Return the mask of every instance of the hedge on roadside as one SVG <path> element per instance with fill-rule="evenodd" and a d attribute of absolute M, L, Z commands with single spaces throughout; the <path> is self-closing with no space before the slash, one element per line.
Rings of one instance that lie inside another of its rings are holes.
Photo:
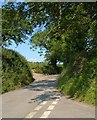
<path fill-rule="evenodd" d="M 80 65 L 79 62 L 76 62 L 76 65 L 72 64 L 74 65 L 67 65 L 67 67 L 64 67 L 64 68 L 58 80 L 58 86 L 57 86 L 59 90 L 59 91 L 68 96 L 71 98 L 74 98 L 82 102 L 85 102 L 89 104 L 97 105 L 97 98 L 96 100 L 97 96 L 96 91 L 97 73 L 97 59 L 96 57 L 91 60 L 87 60 L 87 58 L 84 62 L 80 62 Z"/>
<path fill-rule="evenodd" d="M 3 48 L 2 51 L 2 93 L 9 92 L 7 91 L 13 90 L 17 88 L 19 88 L 23 86 L 28 85 L 35 80 L 34 79 L 33 77 L 29 66 L 28 63 L 24 57 L 17 52 L 15 51 Z"/>

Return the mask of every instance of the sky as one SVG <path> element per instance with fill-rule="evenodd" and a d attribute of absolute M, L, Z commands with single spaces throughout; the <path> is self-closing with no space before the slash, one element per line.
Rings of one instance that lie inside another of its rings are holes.
<path fill-rule="evenodd" d="M 44 57 L 45 51 L 44 51 L 42 56 L 40 56 L 38 52 L 39 50 L 39 48 L 37 48 L 34 52 L 31 48 L 30 50 L 31 45 L 28 44 L 28 42 L 20 44 L 18 46 L 13 42 L 12 41 L 12 45 L 6 48 L 14 50 L 18 52 L 22 55 L 28 60 L 26 61 L 35 62 L 42 62 L 46 59 Z M 2 2 L 0 2 L 0 6 L 5 4 L 7 3 L 3 1 L 5 0 L 2 0 Z M 17 0 L 17 2 L 24 1 L 22 0 Z M 38 28 L 37 28 L 35 29 L 33 30 L 36 31 L 37 31 Z M 42 31 L 43 30 L 46 28 L 42 27 Z M 30 39 L 26 40 L 29 41 L 29 40 Z M 2 4 L 1 5 L 1 3 L 2 3 Z"/>
<path fill-rule="evenodd" d="M 45 60 L 44 55 L 40 56 L 38 52 L 39 50 L 39 48 L 37 48 L 34 52 L 31 48 L 30 50 L 30 44 L 29 46 L 27 42 L 25 43 L 19 44 L 17 47 L 16 44 L 13 42 L 11 46 L 10 46 L 6 48 L 14 50 L 18 52 L 22 55 L 28 60 L 26 61 L 35 62 L 43 62 Z M 45 50 L 44 53 L 45 55 Z"/>
<path fill-rule="evenodd" d="M 31 45 L 28 44 L 28 42 L 20 44 L 18 46 L 13 42 L 11 43 L 13 44 L 6 48 L 14 50 L 18 52 L 25 57 L 27 61 L 34 62 L 43 62 L 45 60 L 44 55 L 45 55 L 45 51 L 44 51 L 42 56 L 40 56 L 38 52 L 39 50 L 39 48 L 37 48 L 34 52 L 31 48 L 30 50 Z M 5 4 L 7 3 L 3 1 L 5 0 L 0 0 L 3 2 L 0 2 L 0 6 L 4 5 Z M 18 2 L 20 2 L 21 1 L 21 2 L 25 0 L 15 0 Z M 33 30 L 36 31 L 37 31 L 38 28 L 37 28 L 35 29 Z M 43 30 L 46 28 L 42 27 L 42 31 Z M 29 40 L 30 39 L 26 40 L 29 41 Z"/>

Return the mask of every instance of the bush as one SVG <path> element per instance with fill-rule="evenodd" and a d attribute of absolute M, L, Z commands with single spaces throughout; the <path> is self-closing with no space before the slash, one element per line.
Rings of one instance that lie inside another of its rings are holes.
<path fill-rule="evenodd" d="M 45 62 L 29 62 L 29 65 L 32 70 L 36 73 L 39 73 L 44 74 L 45 72 L 44 73 L 45 69 L 45 66 L 48 64 Z"/>
<path fill-rule="evenodd" d="M 60 76 L 58 80 L 58 88 L 61 92 L 70 97 L 72 97 L 78 99 L 79 101 L 83 101 L 90 104 L 94 104 L 94 105 L 96 104 L 95 101 L 97 97 L 97 94 L 95 94 L 96 87 L 97 73 L 97 58 L 92 59 L 94 60 L 86 60 L 80 64 L 76 62 L 78 64 L 74 65 L 75 64 L 71 65 L 67 65 L 67 67 L 65 67 Z"/>
<path fill-rule="evenodd" d="M 31 71 L 27 61 L 26 61 L 24 57 L 17 52 L 14 52 L 16 51 L 6 49 L 2 49 L 2 93 L 9 92 L 7 91 L 13 90 L 17 88 L 19 88 L 25 85 L 29 85 L 29 83 L 33 82 L 34 79 L 33 79 Z"/>
<path fill-rule="evenodd" d="M 36 62 L 32 63 L 34 62 L 29 62 L 29 65 L 32 70 L 37 73 L 46 74 L 56 74 L 61 72 L 62 66 L 63 65 L 58 65 L 56 71 L 52 65 L 48 65 L 50 64 L 46 62 Z"/>

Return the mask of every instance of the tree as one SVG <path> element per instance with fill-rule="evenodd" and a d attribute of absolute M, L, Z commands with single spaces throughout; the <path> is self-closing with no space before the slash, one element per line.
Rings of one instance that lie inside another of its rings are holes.
<path fill-rule="evenodd" d="M 8 3 L 7 4 L 2 6 L 2 45 L 12 44 L 10 43 L 13 41 L 15 41 L 16 44 L 23 42 L 27 39 L 28 35 L 32 35 L 33 29 L 38 25 L 43 24 L 44 19 L 43 14 L 46 14 L 40 9 L 42 9 L 41 6 L 43 4 L 37 3 L 15 3 L 13 2 L 11 3 L 12 2 Z"/>
<path fill-rule="evenodd" d="M 10 44 L 11 44 L 11 40 L 15 41 L 16 43 L 17 44 L 21 42 L 24 42 L 26 38 L 27 40 L 27 35 L 31 35 L 33 31 L 33 29 L 38 25 L 42 26 L 41 25 L 45 24 L 45 27 L 47 27 L 52 24 L 55 23 L 53 24 L 57 23 L 56 24 L 60 22 L 59 17 L 61 10 L 59 10 L 63 8 L 69 5 L 66 3 L 44 3 L 40 2 L 38 3 L 34 2 L 30 3 L 21 2 L 17 3 L 15 2 L 11 2 L 4 5 L 2 7 L 2 32 L 3 44 L 9 43 Z M 52 9 L 49 9 L 50 8 Z"/>
<path fill-rule="evenodd" d="M 7 3 L 9 4 L 3 6 L 2 9 L 2 27 L 3 27 L 2 31 L 3 45 L 7 43 L 11 44 L 11 40 L 15 41 L 16 44 L 23 42 L 25 42 L 25 39 L 27 39 L 27 36 L 32 34 L 34 28 L 38 26 L 44 26 L 45 28 L 42 32 L 41 30 L 34 36 L 33 40 L 35 45 L 40 47 L 41 49 L 44 48 L 47 50 L 48 58 L 54 58 L 59 61 L 66 62 L 66 63 L 72 61 L 72 59 L 77 59 L 75 58 L 74 57 L 74 53 L 76 57 L 76 54 L 82 53 L 84 57 L 89 55 L 90 53 L 92 54 L 94 53 L 90 51 L 96 51 L 96 43 L 97 45 L 96 38 L 96 29 L 97 21 L 96 23 L 97 13 L 97 8 L 95 4 L 95 3 L 90 4 L 90 3 L 62 3 L 35 3 L 31 2 L 33 3 Z M 55 56 L 53 57 L 50 56 Z"/>
<path fill-rule="evenodd" d="M 56 21 L 55 21 L 53 19 L 53 23 L 49 25 L 48 26 L 46 30 L 42 32 L 38 33 L 35 35 L 34 36 L 34 42 L 37 41 L 35 44 L 37 46 L 43 47 L 47 49 L 47 51 L 48 51 L 54 56 L 55 53 L 57 57 L 56 57 L 59 61 L 66 62 L 66 63 L 71 61 L 71 63 L 74 56 L 75 55 L 81 53 L 86 57 L 89 52 L 88 50 L 88 46 L 90 38 L 88 32 L 91 25 L 92 20 L 91 15 L 85 8 L 85 5 L 87 4 L 81 3 L 73 3 L 71 4 L 62 4 L 56 7 L 59 11 L 59 8 L 61 8 L 61 13 L 57 15 L 60 15 L 61 15 L 60 20 L 59 22 L 58 17 L 60 16 L 55 17 L 56 15 L 55 13 L 55 16 L 53 12 L 53 15 L 54 17 Z M 63 56 L 61 57 L 60 58 L 60 53 Z M 61 23 L 60 24 L 56 24 L 56 22 L 57 20 L 57 23 Z M 60 45 L 61 45 L 61 47 L 57 46 Z M 64 7 L 65 5 L 66 9 Z M 49 15 L 49 12 L 48 13 Z"/>

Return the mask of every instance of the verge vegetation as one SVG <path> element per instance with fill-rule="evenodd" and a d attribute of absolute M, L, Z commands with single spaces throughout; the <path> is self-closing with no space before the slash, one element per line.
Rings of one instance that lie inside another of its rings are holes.
<path fill-rule="evenodd" d="M 92 59 L 92 60 L 83 59 L 79 58 L 81 59 L 75 61 L 71 64 L 67 64 L 64 68 L 59 78 L 58 79 L 58 84 L 57 86 L 59 91 L 65 95 L 70 97 L 71 98 L 77 99 L 78 101 L 83 102 L 90 104 L 96 105 L 95 104 L 97 103 L 96 99 L 97 97 L 96 88 L 97 72 L 97 58 Z"/>
<path fill-rule="evenodd" d="M 62 67 L 62 65 L 60 64 L 57 65 L 57 70 L 54 68 L 52 68 L 54 67 L 47 62 L 29 62 L 29 65 L 33 72 L 37 73 L 46 74 L 57 74 L 61 73 Z"/>
<path fill-rule="evenodd" d="M 14 50 L 2 49 L 2 93 L 9 92 L 7 91 L 13 90 L 17 88 L 19 88 L 25 85 L 30 85 L 28 84 L 34 81 L 34 78 L 32 76 L 31 70 L 27 62 L 24 57 L 17 52 L 13 51 Z"/>

